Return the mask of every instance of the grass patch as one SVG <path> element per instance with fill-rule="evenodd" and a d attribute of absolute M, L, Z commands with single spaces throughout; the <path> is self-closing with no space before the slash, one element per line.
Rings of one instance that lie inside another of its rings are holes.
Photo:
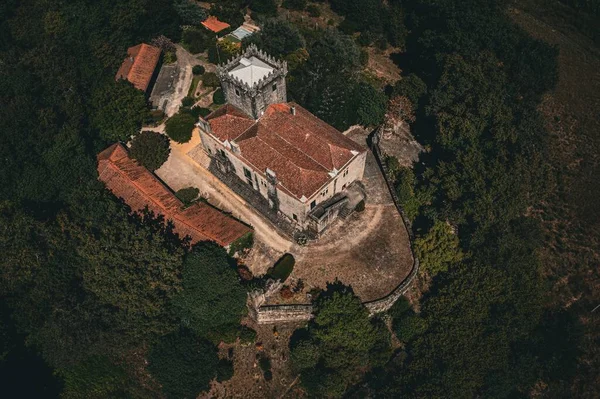
<path fill-rule="evenodd" d="M 194 75 L 189 89 L 188 92 L 187 96 L 195 98 L 194 94 L 198 85 L 199 81 L 200 82 L 202 75 Z"/>
<path fill-rule="evenodd" d="M 295 259 L 290 253 L 286 253 L 277 261 L 273 267 L 269 269 L 267 273 L 269 277 L 280 280 L 283 282 L 287 279 L 292 272 L 295 264 Z"/>

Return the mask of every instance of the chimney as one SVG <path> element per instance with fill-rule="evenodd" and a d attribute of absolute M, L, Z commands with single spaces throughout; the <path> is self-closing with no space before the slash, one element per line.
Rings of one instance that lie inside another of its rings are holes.
<path fill-rule="evenodd" d="M 295 106 L 291 106 L 290 109 L 290 111 L 292 115 L 296 115 L 296 110 Z"/>

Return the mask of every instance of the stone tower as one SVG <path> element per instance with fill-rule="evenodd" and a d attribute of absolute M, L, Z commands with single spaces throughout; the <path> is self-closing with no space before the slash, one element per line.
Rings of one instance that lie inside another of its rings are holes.
<path fill-rule="evenodd" d="M 217 67 L 217 72 L 227 102 L 237 107 L 255 119 L 259 119 L 269 104 L 287 102 L 286 88 L 287 62 L 279 61 L 269 56 L 252 44 L 240 55 L 226 63 Z"/>

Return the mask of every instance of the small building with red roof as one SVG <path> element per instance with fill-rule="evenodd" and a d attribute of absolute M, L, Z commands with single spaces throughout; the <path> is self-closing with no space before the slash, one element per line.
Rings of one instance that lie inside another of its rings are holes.
<path fill-rule="evenodd" d="M 114 195 L 122 199 L 135 212 L 143 211 L 146 207 L 156 215 L 163 215 L 165 219 L 173 222 L 175 232 L 181 237 L 190 236 L 192 244 L 202 241 L 213 241 L 225 247 L 252 232 L 252 228 L 217 209 L 203 202 L 197 202 L 186 208 L 170 189 L 166 186 L 151 172 L 130 158 L 125 147 L 119 143 L 115 143 L 97 155 L 99 178 Z"/>
<path fill-rule="evenodd" d="M 267 56 L 253 46 L 249 46 L 245 53 L 217 69 L 228 104 L 199 120 L 197 125 L 204 150 L 209 154 L 221 173 L 234 175 L 261 195 L 272 209 L 285 216 L 300 229 L 309 230 L 319 233 L 332 222 L 348 203 L 347 188 L 355 182 L 362 179 L 366 160 L 366 149 L 296 103 L 287 102 L 285 83 L 286 65 Z"/>
<path fill-rule="evenodd" d="M 161 52 L 159 48 L 143 43 L 132 47 L 127 50 L 127 56 L 123 62 L 116 75 L 115 80 L 125 79 L 132 83 L 134 87 L 147 93 L 150 93 L 150 86 L 154 76 L 157 72 L 157 67 L 159 63 Z"/>
<path fill-rule="evenodd" d="M 207 29 L 215 33 L 218 33 L 230 27 L 228 23 L 221 21 L 216 17 L 214 16 L 210 16 L 204 21 L 200 23 Z"/>

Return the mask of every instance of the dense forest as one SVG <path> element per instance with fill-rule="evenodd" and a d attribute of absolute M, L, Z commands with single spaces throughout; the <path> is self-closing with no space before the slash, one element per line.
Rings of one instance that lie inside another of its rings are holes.
<path fill-rule="evenodd" d="M 415 138 L 427 149 L 412 169 L 394 168 L 397 193 L 412 220 L 414 247 L 422 262 L 421 296 L 415 304 L 401 299 L 384 318 L 371 319 L 350 288 L 335 282 L 315 298 L 316 317 L 290 341 L 292 366 L 300 376 L 300 384 L 310 397 L 596 397 L 599 389 L 591 384 L 598 376 L 588 327 L 581 322 L 583 311 L 593 308 L 593 295 L 571 308 L 554 300 L 553 283 L 538 255 L 548 238 L 538 214 L 546 203 L 565 200 L 556 196 L 557 168 L 549 161 L 547 131 L 538 109 L 544 95 L 558 84 L 557 49 L 530 37 L 506 16 L 507 1 L 461 0 L 327 0 L 328 7 L 344 19 L 325 28 L 280 19 L 276 0 L 231 0 L 214 2 L 211 12 L 234 26 L 242 22 L 247 7 L 263 30 L 246 40 L 289 62 L 288 96 L 340 130 L 356 124 L 374 127 L 383 122 L 391 99 L 405 100 L 413 111 L 411 126 Z M 125 82 L 114 83 L 114 75 L 128 47 L 164 35 L 215 55 L 215 39 L 180 28 L 205 19 L 208 13 L 186 0 L 73 0 L 6 0 L 0 6 L 0 219 L 1 277 L 0 372 L 8 397 L 194 397 L 214 380 L 227 380 L 234 371 L 231 361 L 217 356 L 217 344 L 253 335 L 239 323 L 244 316 L 247 287 L 236 273 L 235 262 L 224 249 L 207 242 L 192 247 L 156 214 L 134 214 L 97 181 L 95 154 L 116 140 L 124 140 L 137 133 L 150 114 L 144 95 Z M 364 73 L 369 47 L 402 49 L 395 59 L 402 71 L 402 79 L 392 87 L 383 87 Z M 282 8 L 316 15 L 323 2 L 284 0 Z M 598 13 L 592 2 L 563 2 L 580 12 Z M 392 351 L 390 330 L 402 344 Z"/>

